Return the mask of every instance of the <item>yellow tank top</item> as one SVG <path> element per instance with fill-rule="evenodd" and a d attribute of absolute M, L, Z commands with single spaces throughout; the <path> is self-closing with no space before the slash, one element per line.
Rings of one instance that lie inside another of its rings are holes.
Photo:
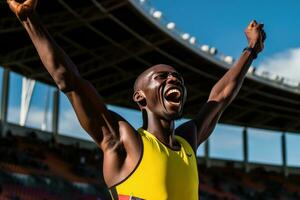
<path fill-rule="evenodd" d="M 196 157 L 193 150 L 186 140 L 178 136 L 175 136 L 177 141 L 179 142 L 181 146 L 180 150 L 173 150 L 163 144 L 154 135 L 141 128 L 138 131 L 142 139 L 143 145 L 143 151 L 141 159 L 135 170 L 124 180 L 112 189 L 118 194 L 120 200 L 123 199 L 135 199 L 158 200 L 194 200 L 198 199 L 198 177 Z"/>

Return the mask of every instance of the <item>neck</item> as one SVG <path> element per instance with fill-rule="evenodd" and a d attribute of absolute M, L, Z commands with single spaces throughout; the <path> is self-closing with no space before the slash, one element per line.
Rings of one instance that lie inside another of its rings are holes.
<path fill-rule="evenodd" d="M 169 145 L 171 148 L 173 145 L 173 141 L 175 129 L 174 126 L 174 120 L 168 120 L 160 118 L 156 116 L 152 113 L 147 115 L 147 119 L 144 119 L 144 123 L 143 128 L 152 134 L 157 138 L 163 143 Z"/>

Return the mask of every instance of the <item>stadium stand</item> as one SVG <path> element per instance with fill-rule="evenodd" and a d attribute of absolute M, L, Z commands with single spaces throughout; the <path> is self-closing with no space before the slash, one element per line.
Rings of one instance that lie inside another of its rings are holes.
<path fill-rule="evenodd" d="M 99 200 L 109 198 L 101 173 L 101 165 L 100 161 L 102 154 L 96 149 L 88 149 L 80 147 L 75 141 L 75 145 L 69 145 L 56 143 L 53 139 L 46 141 L 40 140 L 34 132 L 28 133 L 26 137 L 14 135 L 11 131 L 7 131 L 5 137 L 1 137 L 0 143 L 1 145 L 0 149 L 2 157 L 0 163 L 0 200 L 24 200 L 47 199 L 47 200 L 62 199 Z M 287 178 L 281 172 L 268 171 L 263 168 L 256 168 L 247 173 L 244 169 L 233 166 L 231 161 L 228 161 L 226 167 L 218 167 L 216 166 L 208 167 L 201 162 L 201 158 L 199 158 L 199 196 L 201 200 L 212 199 L 224 199 L 228 200 L 251 199 L 287 199 L 296 200 L 300 198 L 300 175 L 291 175 Z"/>
<path fill-rule="evenodd" d="M 200 183 L 200 190 L 199 190 L 201 199 L 271 199 L 295 199 L 295 200 L 300 198 L 300 191 L 299 184 L 300 176 L 298 175 L 287 178 L 282 175 L 282 173 L 267 171 L 262 168 L 258 168 L 247 173 L 243 170 L 234 168 L 231 166 L 225 167 L 215 167 L 207 168 L 203 165 L 199 165 Z"/>
<path fill-rule="evenodd" d="M 7 131 L 5 137 L 1 137 L 0 142 L 0 152 L 2 156 L 0 163 L 0 171 L 1 199 L 23 199 L 27 200 L 42 199 L 93 199 L 98 200 L 103 199 L 107 199 L 107 195 L 104 184 L 101 180 L 101 169 L 99 160 L 102 155 L 96 150 L 81 149 L 78 145 L 69 145 L 57 144 L 52 140 L 48 141 L 44 141 L 38 138 L 34 132 L 28 133 L 26 137 L 16 136 L 10 131 Z"/>

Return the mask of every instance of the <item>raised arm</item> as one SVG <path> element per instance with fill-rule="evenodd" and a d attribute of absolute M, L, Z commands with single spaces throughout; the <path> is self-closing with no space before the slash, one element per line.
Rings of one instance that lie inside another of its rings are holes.
<path fill-rule="evenodd" d="M 243 52 L 239 59 L 232 68 L 228 70 L 222 78 L 215 84 L 210 93 L 208 100 L 201 109 L 194 119 L 182 125 L 179 129 L 190 129 L 189 132 L 193 132 L 195 134 L 189 134 L 187 139 L 192 145 L 195 149 L 204 141 L 209 137 L 213 130 L 221 115 L 225 109 L 232 101 L 236 96 L 241 87 L 246 74 L 252 62 L 256 57 L 258 53 L 262 51 L 264 47 L 263 43 L 265 38 L 265 34 L 263 30 L 263 24 L 258 24 L 254 19 L 248 26 L 245 30 L 245 32 L 248 42 L 248 46 Z"/>
<path fill-rule="evenodd" d="M 119 124 L 126 123 L 121 117 L 107 110 L 102 99 L 93 86 L 87 81 L 82 78 L 78 72 L 77 68 L 71 60 L 66 54 L 56 43 L 39 21 L 35 11 L 37 0 L 27 0 L 21 3 L 15 0 L 8 0 L 9 7 L 17 16 L 25 28 L 31 39 L 45 67 L 52 77 L 59 89 L 66 94 L 73 106 L 81 125 L 91 136 L 100 147 L 104 150 L 113 141 L 118 141 L 120 136 L 119 133 Z M 104 145 L 102 142 L 105 137 L 107 142 Z"/>

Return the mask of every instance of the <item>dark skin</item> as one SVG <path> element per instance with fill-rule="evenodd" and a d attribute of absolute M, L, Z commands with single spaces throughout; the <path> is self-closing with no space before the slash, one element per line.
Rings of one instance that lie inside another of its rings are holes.
<path fill-rule="evenodd" d="M 23 2 L 12 0 L 8 0 L 9 7 L 16 15 L 28 33 L 45 67 L 57 85 L 59 89 L 65 93 L 70 101 L 82 126 L 103 152 L 103 173 L 106 184 L 109 187 L 123 180 L 133 171 L 142 155 L 142 146 L 140 138 L 135 129 L 123 118 L 117 114 L 107 109 L 102 98 L 91 84 L 80 76 L 75 65 L 60 47 L 56 43 L 38 20 L 37 14 L 35 12 L 37 0 L 28 0 Z M 135 86 L 135 91 L 132 99 L 137 102 L 143 113 L 143 128 L 150 132 L 166 145 L 177 150 L 180 146 L 173 135 L 179 135 L 187 140 L 195 151 L 199 145 L 209 137 L 224 110 L 236 96 L 241 86 L 247 71 L 253 59 L 253 54 L 249 51 L 244 51 L 236 63 L 213 87 L 208 99 L 194 119 L 187 122 L 175 129 L 174 124 L 174 120 L 180 117 L 185 101 L 186 91 L 182 77 L 173 67 L 161 64 L 151 67 L 138 77 Z M 253 20 L 245 30 L 245 32 L 248 42 L 248 46 L 254 48 L 257 53 L 261 52 L 264 48 L 261 32 L 264 26 Z"/>

